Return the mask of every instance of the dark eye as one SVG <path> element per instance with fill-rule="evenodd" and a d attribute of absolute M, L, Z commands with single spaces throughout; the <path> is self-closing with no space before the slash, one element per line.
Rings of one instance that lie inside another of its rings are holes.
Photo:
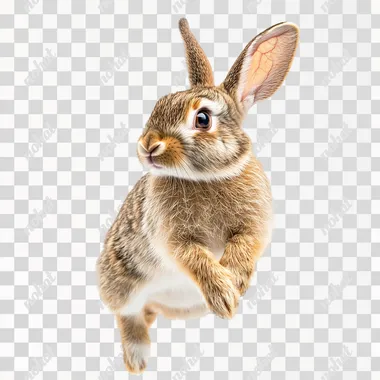
<path fill-rule="evenodd" d="M 206 130 L 210 128 L 211 126 L 211 118 L 208 112 L 204 110 L 200 110 L 196 116 L 195 124 L 195 128 L 200 129 Z"/>

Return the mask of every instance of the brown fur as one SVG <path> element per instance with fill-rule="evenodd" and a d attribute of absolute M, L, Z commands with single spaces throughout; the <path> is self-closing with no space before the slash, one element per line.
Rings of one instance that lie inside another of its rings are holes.
<path fill-rule="evenodd" d="M 189 28 L 189 25 L 186 19 L 181 19 L 179 23 L 180 31 L 185 45 L 186 53 L 187 66 L 188 66 L 190 82 L 193 87 L 198 85 L 205 86 L 214 86 L 213 72 L 210 64 L 205 54 L 192 33 Z"/>
<path fill-rule="evenodd" d="M 129 371 L 139 373 L 145 369 L 146 359 L 141 353 L 141 348 L 149 344 L 148 329 L 155 319 L 158 312 L 169 318 L 182 318 L 201 315 L 207 311 L 206 306 L 199 305 L 191 308 L 172 308 L 154 301 L 147 303 L 138 315 L 122 316 L 121 311 L 141 289 L 153 279 L 165 258 L 157 254 L 154 239 L 159 238 L 166 242 L 170 258 L 197 286 L 203 295 L 209 310 L 221 317 L 231 318 L 235 313 L 239 297 L 247 290 L 256 262 L 266 246 L 270 236 L 271 206 L 271 193 L 269 183 L 261 165 L 253 155 L 250 140 L 241 127 L 245 111 L 236 94 L 243 64 L 245 49 L 221 86 L 215 87 L 207 58 L 191 33 L 186 20 L 180 20 L 180 28 L 185 44 L 192 89 L 166 96 L 159 99 L 139 140 L 144 151 L 138 153 L 141 162 L 147 163 L 146 151 L 158 143 L 166 147 L 154 158 L 154 164 L 172 172 L 162 175 L 149 173 L 143 176 L 128 195 L 114 223 L 108 232 L 97 266 L 101 298 L 116 315 L 124 349 L 124 360 Z M 211 132 L 194 131 L 188 118 L 205 101 L 218 105 L 217 127 Z M 220 246 L 224 247 L 224 252 L 219 262 L 212 254 L 213 249 Z"/>
<path fill-rule="evenodd" d="M 151 306 L 146 306 L 144 309 L 144 318 L 147 325 L 149 327 L 153 324 L 156 319 L 157 315 L 157 313 L 154 308 L 150 307 Z"/>
<path fill-rule="evenodd" d="M 126 367 L 129 372 L 136 373 L 141 373 L 145 369 L 147 364 L 145 360 L 142 360 L 134 355 L 134 346 L 143 344 L 148 345 L 150 344 L 150 340 L 146 323 L 144 319 L 138 317 L 124 316 L 116 315 L 116 319 L 121 336 L 124 353 L 123 357 Z"/>

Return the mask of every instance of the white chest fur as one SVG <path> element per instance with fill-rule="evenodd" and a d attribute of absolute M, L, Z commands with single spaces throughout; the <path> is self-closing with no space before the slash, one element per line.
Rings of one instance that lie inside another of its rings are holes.
<path fill-rule="evenodd" d="M 161 260 L 161 266 L 159 266 L 151 280 L 147 283 L 133 295 L 127 305 L 120 311 L 122 315 L 139 314 L 145 305 L 153 302 L 170 308 L 185 309 L 189 309 L 201 306 L 205 304 L 204 297 L 197 286 L 177 265 L 171 256 L 166 245 L 163 241 L 156 237 L 155 241 L 150 243 L 154 252 Z M 210 249 L 218 260 L 222 257 L 224 247 L 219 245 L 219 247 L 210 247 Z"/>

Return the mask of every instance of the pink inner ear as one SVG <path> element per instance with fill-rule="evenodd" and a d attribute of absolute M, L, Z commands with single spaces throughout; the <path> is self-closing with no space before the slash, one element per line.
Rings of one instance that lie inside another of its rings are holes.
<path fill-rule="evenodd" d="M 249 95 L 253 93 L 255 89 L 262 85 L 262 84 L 268 77 L 273 67 L 275 59 L 280 53 L 280 48 L 278 42 L 278 37 L 272 37 L 259 45 L 251 57 L 251 61 L 250 65 L 248 69 L 245 85 L 242 96 L 242 99 Z"/>

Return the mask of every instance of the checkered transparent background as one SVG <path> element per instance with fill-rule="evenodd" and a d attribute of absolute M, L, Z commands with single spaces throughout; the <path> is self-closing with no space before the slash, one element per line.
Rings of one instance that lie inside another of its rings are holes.
<path fill-rule="evenodd" d="M 245 121 L 245 129 L 255 142 L 262 141 L 257 154 L 271 179 L 276 217 L 272 243 L 260 261 L 252 285 L 233 320 L 226 321 L 210 315 L 199 320 L 169 321 L 160 316 L 151 329 L 152 355 L 142 379 L 154 379 L 321 379 L 346 347 L 351 354 L 331 376 L 335 379 L 380 379 L 380 129 L 380 6 L 378 0 L 314 0 L 247 0 L 111 1 L 99 9 L 99 0 L 29 0 L 7 0 L 0 3 L 0 331 L 0 379 L 42 379 L 132 379 L 120 366 L 120 337 L 112 315 L 99 302 L 94 268 L 106 229 L 123 199 L 143 173 L 136 157 L 136 141 L 158 97 L 187 87 L 188 82 L 183 60 L 183 46 L 176 23 L 185 14 L 215 69 L 216 83 L 220 83 L 246 43 L 259 32 L 284 19 L 300 25 L 300 47 L 286 82 L 272 98 L 255 106 Z M 33 84 L 25 84 L 26 79 L 47 54 L 46 48 L 58 57 L 48 62 Z M 322 305 L 333 285 L 338 286 L 344 277 L 351 280 L 327 309 Z M 49 275 L 55 279 L 28 309 L 24 304 Z M 101 78 L 125 50 L 129 58 L 103 83 Z M 330 152 L 328 159 L 321 156 L 346 125 L 349 135 Z M 178 375 L 199 342 L 202 354 L 185 373 Z M 330 217 L 341 209 L 343 199 L 351 205 L 323 232 Z M 109 141 L 122 132 L 122 122 L 128 130 L 114 147 Z M 265 289 L 253 307 L 248 306 L 258 288 Z M 34 369 L 44 354 L 51 352 L 44 366 Z M 270 275 L 278 278 L 271 287 L 264 288 Z M 33 157 L 26 158 L 27 150 L 38 148 Z M 54 131 L 46 138 L 46 124 Z M 116 359 L 115 369 L 105 372 Z M 342 65 L 342 57 L 349 55 L 349 60 Z"/>

